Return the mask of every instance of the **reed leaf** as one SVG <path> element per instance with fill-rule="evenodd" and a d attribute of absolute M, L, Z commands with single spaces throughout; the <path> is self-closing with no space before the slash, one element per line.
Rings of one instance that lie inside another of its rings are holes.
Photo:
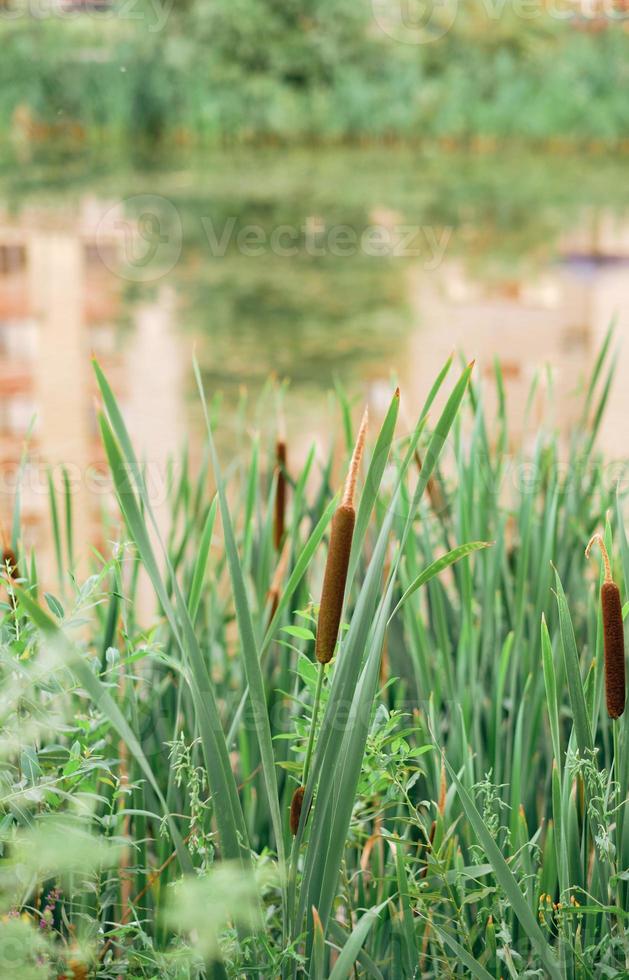
<path fill-rule="evenodd" d="M 217 509 L 217 497 L 215 496 L 209 509 L 199 543 L 197 557 L 194 568 L 190 590 L 190 594 L 188 602 L 191 620 L 194 624 L 197 615 L 205 578 L 207 563 L 215 521 Z"/>
<path fill-rule="evenodd" d="M 593 748 L 593 742 L 589 716 L 587 709 L 573 626 L 566 598 L 558 572 L 555 569 L 556 597 L 559 614 L 560 631 L 568 689 L 573 715 L 575 734 L 580 753 L 584 755 Z"/>
<path fill-rule="evenodd" d="M 491 546 L 493 542 L 475 541 L 458 546 L 434 561 L 421 572 L 414 579 L 404 592 L 391 614 L 391 620 L 411 595 L 415 593 L 420 587 L 428 582 L 446 568 L 472 553 Z"/>
<path fill-rule="evenodd" d="M 271 731 L 267 707 L 267 699 L 243 572 L 238 552 L 221 469 L 215 447 L 198 365 L 195 359 L 194 370 L 205 419 L 207 437 L 216 483 L 223 530 L 224 541 L 235 603 L 243 660 L 246 674 L 253 719 L 261 758 L 263 776 L 274 832 L 279 864 L 283 872 L 285 861 L 283 827 L 280 809 L 276 770 Z"/>
<path fill-rule="evenodd" d="M 116 405 L 113 418 L 121 429 L 122 443 L 118 439 L 104 416 L 100 417 L 101 432 L 119 503 L 125 520 L 159 600 L 166 615 L 174 637 L 190 668 L 189 680 L 197 713 L 205 760 L 222 850 L 225 858 L 246 859 L 247 834 L 216 701 L 207 668 L 198 645 L 186 606 L 178 591 L 174 573 L 172 577 L 179 601 L 177 605 L 183 633 L 161 577 L 144 518 L 136 497 L 130 474 L 141 482 L 135 484 L 145 495 L 146 489 L 132 450 L 126 466 L 120 446 L 130 442 L 124 424 Z M 151 513 L 147 494 L 143 499 L 145 509 Z"/>
<path fill-rule="evenodd" d="M 359 920 L 349 937 L 329 975 L 328 980 L 346 980 L 352 973 L 360 951 L 371 929 L 388 903 L 384 902 L 367 911 Z"/>

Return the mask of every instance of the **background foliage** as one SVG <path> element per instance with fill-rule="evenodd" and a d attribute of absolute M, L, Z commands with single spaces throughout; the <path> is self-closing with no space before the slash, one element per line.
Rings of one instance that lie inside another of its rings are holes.
<path fill-rule="evenodd" d="M 156 5 L 143 2 L 119 4 L 106 12 L 64 16 L 55 7 L 34 18 L 15 0 L 0 20 L 4 54 L 0 68 L 0 126 L 22 134 L 35 124 L 35 137 L 124 139 L 142 134 L 151 140 L 167 134 L 182 141 L 400 139 L 495 137 L 503 138 L 623 140 L 629 131 L 626 93 L 629 38 L 621 14 L 601 20 L 551 17 L 541 3 L 534 16 L 518 16 L 516 7 L 475 2 L 461 5 L 451 29 L 430 44 L 401 43 L 379 28 L 370 3 L 322 0 L 245 0 Z"/>

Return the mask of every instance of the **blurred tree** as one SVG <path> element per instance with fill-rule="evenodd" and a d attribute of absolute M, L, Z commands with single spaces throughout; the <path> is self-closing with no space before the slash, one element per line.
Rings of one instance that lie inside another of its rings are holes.
<path fill-rule="evenodd" d="M 339 67 L 365 57 L 375 44 L 368 34 L 370 7 L 366 0 L 216 0 L 210 5 L 199 3 L 195 9 L 195 18 L 203 24 L 203 30 L 211 45 L 212 59 L 248 75 L 265 75 L 296 88 L 331 84 Z"/>

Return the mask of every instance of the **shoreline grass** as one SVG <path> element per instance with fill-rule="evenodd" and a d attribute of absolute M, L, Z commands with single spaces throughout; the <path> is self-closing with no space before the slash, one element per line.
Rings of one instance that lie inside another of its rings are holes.
<path fill-rule="evenodd" d="M 540 431 L 531 456 L 505 454 L 509 420 L 502 400 L 497 430 L 491 430 L 470 364 L 455 379 L 451 357 L 418 412 L 410 436 L 398 432 L 399 393 L 395 391 L 378 433 L 368 439 L 357 499 L 338 652 L 324 670 L 316 658 L 317 602 L 334 511 L 332 460 L 309 454 L 302 472 L 291 472 L 281 553 L 275 546 L 276 435 L 222 470 L 207 413 L 206 464 L 195 474 L 187 465 L 170 489 L 172 525 L 162 542 L 143 474 L 114 394 L 96 366 L 102 402 L 101 428 L 121 515 L 116 544 L 82 584 L 73 578 L 72 510 L 50 490 L 62 587 L 58 595 L 43 591 L 34 557 L 22 552 L 16 511 L 18 579 L 5 581 L 0 626 L 2 756 L 0 802 L 0 963 L 6 975 L 59 978 L 71 969 L 97 977 L 399 977 L 518 976 L 536 972 L 565 980 L 622 974 L 628 967 L 629 824 L 624 811 L 629 791 L 629 715 L 612 720 L 604 709 L 606 620 L 582 551 L 600 526 L 621 597 L 626 598 L 629 569 L 622 484 L 612 484 L 594 444 L 609 392 L 613 349 L 608 337 L 585 390 L 583 423 L 571 438 L 567 467 L 556 433 Z M 149 577 L 157 609 L 149 626 L 138 624 L 135 614 L 139 578 Z M 440 389 L 449 393 L 438 419 L 429 412 Z M 427 489 L 438 471 L 440 504 Z"/>

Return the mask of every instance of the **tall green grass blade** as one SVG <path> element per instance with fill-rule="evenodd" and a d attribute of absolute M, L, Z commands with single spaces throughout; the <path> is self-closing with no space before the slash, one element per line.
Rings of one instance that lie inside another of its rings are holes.
<path fill-rule="evenodd" d="M 382 910 L 388 902 L 384 902 L 370 909 L 362 916 L 349 937 L 329 975 L 329 980 L 346 980 L 352 973 L 360 951 L 371 929 L 377 920 Z"/>
<path fill-rule="evenodd" d="M 336 891 L 340 866 L 362 764 L 369 727 L 373 701 L 376 691 L 381 654 L 392 595 L 392 585 L 388 587 L 387 594 L 381 604 L 370 637 L 367 659 L 350 706 L 337 764 L 330 770 L 326 780 L 327 788 L 321 782 L 315 803 L 312 834 L 308 850 L 308 859 L 312 855 L 315 866 L 310 878 L 308 905 L 316 904 L 324 929 L 326 929 Z M 320 840 L 324 845 L 322 849 L 316 842 Z"/>
<path fill-rule="evenodd" d="M 75 565 L 74 556 L 73 512 L 72 505 L 72 493 L 68 471 L 64 466 L 63 471 L 64 497 L 66 536 L 66 540 L 68 567 L 70 571 L 73 571 Z"/>
<path fill-rule="evenodd" d="M 57 570 L 59 585 L 61 586 L 63 582 L 63 563 L 62 556 L 61 535 L 55 489 L 50 468 L 47 473 L 47 477 L 53 537 L 53 541 Z"/>
<path fill-rule="evenodd" d="M 207 563 L 215 521 L 217 509 L 217 499 L 215 496 L 209 509 L 202 533 L 194 569 L 190 591 L 189 602 L 190 618 L 194 624 L 197 616 L 206 574 Z"/>
<path fill-rule="evenodd" d="M 584 755 L 593 748 L 593 742 L 589 716 L 587 709 L 573 626 L 566 598 L 558 572 L 555 570 L 556 596 L 559 613 L 560 630 L 564 661 L 577 743 L 580 753 Z"/>
<path fill-rule="evenodd" d="M 285 860 L 283 826 L 280 812 L 278 787 L 271 731 L 267 708 L 266 694 L 243 573 L 235 538 L 222 475 L 212 433 L 198 364 L 195 359 L 194 369 L 206 424 L 207 436 L 216 483 L 223 529 L 223 534 L 235 605 L 244 664 L 254 725 L 262 764 L 262 770 L 274 832 L 279 863 L 283 873 Z"/>
<path fill-rule="evenodd" d="M 399 411 L 399 388 L 394 395 L 386 415 L 374 448 L 357 512 L 353 537 L 347 577 L 346 595 L 350 591 L 354 576 L 360 557 L 368 525 L 379 490 L 386 465 L 388 460 Z"/>
<path fill-rule="evenodd" d="M 557 696 L 557 686 L 552 647 L 545 617 L 542 615 L 541 630 L 541 641 L 543 672 L 546 694 L 546 699 L 554 758 L 561 776 L 560 733 L 559 724 L 559 708 Z"/>
<path fill-rule="evenodd" d="M 160 574 L 144 519 L 136 498 L 129 470 L 134 474 L 137 470 L 129 461 L 129 469 L 125 465 L 119 443 L 105 417 L 101 416 L 101 432 L 119 503 L 126 522 L 160 602 L 165 612 L 175 639 L 191 668 L 189 678 L 199 721 L 199 726 L 222 850 L 225 858 L 244 858 L 247 837 L 246 830 L 213 689 L 184 602 L 178 603 L 184 634 L 182 638 L 180 626 Z"/>
<path fill-rule="evenodd" d="M 474 552 L 491 546 L 492 542 L 474 541 L 458 546 L 434 561 L 421 572 L 415 578 L 406 589 L 391 614 L 391 620 L 409 597 L 417 591 L 420 587 L 428 582 L 446 568 Z"/>

